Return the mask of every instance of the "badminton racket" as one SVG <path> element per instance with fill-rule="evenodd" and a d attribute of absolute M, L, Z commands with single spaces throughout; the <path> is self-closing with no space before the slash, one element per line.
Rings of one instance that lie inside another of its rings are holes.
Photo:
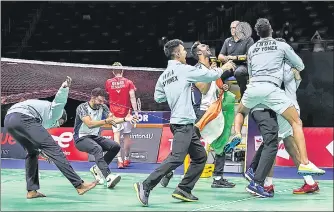
<path fill-rule="evenodd" d="M 137 98 L 136 104 L 137 102 L 137 109 L 139 113 L 141 110 L 141 102 L 140 98 Z M 134 121 L 130 122 L 134 125 L 134 128 L 136 128 L 137 122 L 138 121 Z M 139 118 L 138 116 L 137 118 Z"/>
<path fill-rule="evenodd" d="M 236 37 L 241 40 L 245 40 L 251 36 L 252 34 L 252 29 L 250 25 L 246 22 L 241 22 L 236 26 L 235 33 Z"/>

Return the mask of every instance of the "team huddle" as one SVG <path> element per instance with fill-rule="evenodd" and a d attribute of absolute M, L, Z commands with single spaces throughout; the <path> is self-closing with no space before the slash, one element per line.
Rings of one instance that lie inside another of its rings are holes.
<path fill-rule="evenodd" d="M 230 152 L 242 142 L 241 130 L 246 116 L 250 114 L 257 124 L 263 138 L 263 142 L 244 175 L 249 182 L 246 191 L 259 197 L 274 197 L 273 170 L 279 141 L 283 140 L 285 146 L 298 169 L 298 173 L 304 177 L 305 183 L 301 188 L 293 190 L 294 194 L 319 192 L 318 183 L 313 180 L 312 175 L 323 175 L 325 171 L 317 167 L 308 159 L 296 93 L 301 81 L 300 72 L 305 68 L 302 60 L 284 40 L 272 38 L 272 29 L 268 20 L 259 18 L 254 28 L 261 40 L 255 43 L 251 37 L 240 39 L 234 33 L 239 21 L 231 22 L 231 38 L 226 39 L 218 58 L 224 65 L 220 67 L 210 60 L 212 54 L 208 45 L 196 41 L 191 49 L 191 54 L 198 63 L 194 66 L 187 65 L 186 58 L 187 53 L 181 40 L 171 40 L 164 45 L 164 52 L 168 60 L 168 66 L 158 79 L 154 93 L 154 100 L 159 103 L 167 102 L 171 110 L 170 127 L 174 137 L 172 152 L 144 181 L 135 183 L 134 188 L 140 204 L 147 206 L 151 190 L 160 183 L 163 187 L 167 186 L 176 168 L 182 165 L 186 156 L 190 154 L 191 162 L 185 175 L 172 194 L 173 198 L 183 201 L 192 202 L 199 199 L 191 193 L 194 187 L 204 169 L 208 154 L 200 141 L 202 128 L 197 125 L 211 114 L 210 106 L 221 100 L 224 123 L 221 139 L 212 142 L 211 147 L 215 153 L 215 166 L 211 188 L 232 188 L 237 185 L 223 178 L 226 153 Z M 4 125 L 10 135 L 27 150 L 26 165 L 27 199 L 45 197 L 39 190 L 39 180 L 38 159 L 40 155 L 53 162 L 81 195 L 92 189 L 99 184 L 112 189 L 121 181 L 121 176 L 110 172 L 109 164 L 116 158 L 118 169 L 126 168 L 130 163 L 130 155 L 132 123 L 138 122 L 138 108 L 135 95 L 136 87 L 132 81 L 123 77 L 123 71 L 120 63 L 114 63 L 113 78 L 106 81 L 105 89 L 97 88 L 92 90 L 90 100 L 79 105 L 76 110 L 74 129 L 74 142 L 77 149 L 95 157 L 95 165 L 89 168 L 95 179 L 92 183 L 85 183 L 76 173 L 60 148 L 46 129 L 62 126 L 67 120 L 67 114 L 64 108 L 67 101 L 72 80 L 69 76 L 61 86 L 52 102 L 39 100 L 27 100 L 13 105 L 6 114 Z M 230 91 L 226 82 L 230 76 L 235 76 L 241 91 L 241 99 L 235 116 L 234 105 L 237 97 Z M 107 124 L 113 126 L 114 140 L 105 138 L 100 135 L 100 128 Z M 124 137 L 124 158 L 121 153 L 121 137 Z M 106 91 L 109 97 L 109 107 L 105 104 Z M 233 122 L 235 134 L 229 140 Z M 284 84 L 284 90 L 280 87 Z"/>

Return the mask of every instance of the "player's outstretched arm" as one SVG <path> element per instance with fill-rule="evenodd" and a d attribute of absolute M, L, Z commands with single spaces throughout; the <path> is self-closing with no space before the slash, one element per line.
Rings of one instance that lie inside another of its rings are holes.
<path fill-rule="evenodd" d="M 77 107 L 76 112 L 77 115 L 87 127 L 91 129 L 94 128 L 100 127 L 106 124 L 110 124 L 115 125 L 117 124 L 113 121 L 112 117 L 110 117 L 107 111 L 108 110 L 107 106 L 103 105 L 103 110 L 104 114 L 107 118 L 103 120 L 92 120 L 89 113 L 88 109 L 82 104 Z"/>
<path fill-rule="evenodd" d="M 71 78 L 67 76 L 67 79 L 63 82 L 54 99 L 51 104 L 50 115 L 49 113 L 49 118 L 53 120 L 59 119 L 62 115 L 63 114 L 63 110 L 67 102 L 69 92 L 69 88 L 71 84 L 72 80 Z"/>
<path fill-rule="evenodd" d="M 184 65 L 184 72 L 186 80 L 191 83 L 202 82 L 209 82 L 213 81 L 217 79 L 222 75 L 223 71 L 224 70 L 218 69 L 210 70 L 199 68 L 201 67 L 196 67 L 188 65 Z"/>

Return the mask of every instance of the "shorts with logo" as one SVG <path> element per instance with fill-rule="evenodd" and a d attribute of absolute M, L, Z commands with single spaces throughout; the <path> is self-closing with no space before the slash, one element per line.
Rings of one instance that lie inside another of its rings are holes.
<path fill-rule="evenodd" d="M 291 99 L 287 97 L 287 96 L 283 90 L 281 89 L 276 85 L 270 82 L 251 82 L 251 83 L 247 85 L 247 88 L 241 100 L 242 104 L 249 109 L 251 109 L 258 105 L 262 104 L 265 105 L 274 111 L 278 114 L 282 114 L 286 109 L 293 105 L 293 103 Z"/>
<path fill-rule="evenodd" d="M 117 124 L 115 128 L 114 125 L 112 128 L 114 133 L 117 132 L 121 132 L 126 134 L 131 133 L 132 128 L 132 124 L 129 122 L 122 122 L 124 123 Z"/>

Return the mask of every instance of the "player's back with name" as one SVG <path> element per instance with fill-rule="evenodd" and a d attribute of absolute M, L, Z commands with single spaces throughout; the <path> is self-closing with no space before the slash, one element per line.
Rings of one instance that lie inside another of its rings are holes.
<path fill-rule="evenodd" d="M 297 59 L 299 60 L 293 51 L 291 47 L 287 44 L 283 42 L 278 41 L 272 38 L 264 38 L 266 39 L 261 39 L 251 46 L 248 52 L 248 70 L 251 77 L 251 81 L 269 81 L 273 82 L 279 86 L 282 82 L 283 78 L 283 69 L 284 63 L 282 62 L 286 59 L 291 59 L 293 63 Z"/>

